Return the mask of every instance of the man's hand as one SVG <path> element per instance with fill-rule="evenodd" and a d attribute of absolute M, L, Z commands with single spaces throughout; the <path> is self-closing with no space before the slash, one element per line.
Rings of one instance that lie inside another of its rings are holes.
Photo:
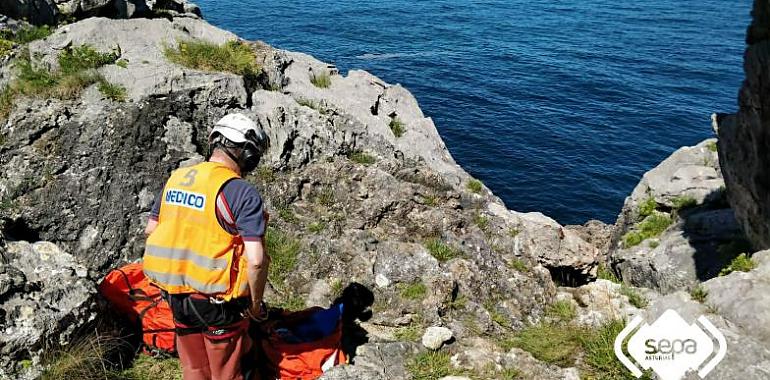
<path fill-rule="evenodd" d="M 267 226 L 270 218 L 270 215 L 268 211 L 267 210 L 263 210 L 264 220 L 265 226 Z"/>
<path fill-rule="evenodd" d="M 257 303 L 252 303 L 250 307 L 246 309 L 245 313 L 247 317 L 257 322 L 261 322 L 267 319 L 268 315 L 267 309 L 262 301 Z"/>

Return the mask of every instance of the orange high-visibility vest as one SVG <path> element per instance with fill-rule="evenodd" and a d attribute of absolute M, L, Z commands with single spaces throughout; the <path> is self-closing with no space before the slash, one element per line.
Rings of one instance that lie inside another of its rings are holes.
<path fill-rule="evenodd" d="M 240 177 L 233 171 L 220 163 L 204 162 L 191 167 L 178 169 L 172 173 L 163 190 L 157 227 L 147 239 L 144 256 L 144 271 L 154 284 L 171 294 L 196 293 L 207 294 L 226 301 L 249 295 L 249 290 L 246 269 L 246 259 L 242 258 L 243 242 L 240 236 L 228 234 L 218 222 L 215 210 L 219 191 L 227 181 Z"/>

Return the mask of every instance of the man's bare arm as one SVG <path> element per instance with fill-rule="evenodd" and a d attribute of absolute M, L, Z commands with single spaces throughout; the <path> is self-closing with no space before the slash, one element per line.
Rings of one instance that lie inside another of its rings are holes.
<path fill-rule="evenodd" d="M 248 264 L 248 281 L 251 294 L 252 310 L 262 312 L 259 308 L 262 301 L 265 288 L 268 276 L 268 270 L 270 262 L 270 258 L 266 250 L 264 239 L 260 239 L 256 241 L 246 241 L 244 244 L 244 249 Z"/>
<path fill-rule="evenodd" d="M 144 232 L 145 236 L 149 236 L 157 227 L 158 223 L 158 221 L 154 219 L 149 219 L 146 227 Z"/>

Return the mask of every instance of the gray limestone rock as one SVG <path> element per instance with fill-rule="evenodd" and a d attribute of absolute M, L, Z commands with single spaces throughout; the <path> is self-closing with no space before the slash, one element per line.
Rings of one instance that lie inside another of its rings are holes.
<path fill-rule="evenodd" d="M 770 3 L 762 0 L 755 0 L 752 13 L 753 21 L 747 32 L 747 46 L 744 56 L 744 70 L 745 78 L 738 97 L 739 111 L 734 115 L 718 115 L 716 119 L 718 126 L 719 140 L 719 154 L 730 203 L 735 210 L 737 219 L 756 249 L 770 249 L 770 183 L 767 179 L 770 175 L 770 155 L 768 155 L 767 142 L 770 137 L 770 105 L 767 100 L 770 89 L 768 81 L 768 61 L 770 57 L 767 28 L 770 23 Z"/>
<path fill-rule="evenodd" d="M 5 256 L 10 262 L 0 270 L 0 318 L 0 378 L 33 378 L 38 375 L 39 366 L 26 368 L 19 363 L 24 360 L 39 363 L 46 349 L 68 344 L 72 338 L 76 338 L 80 328 L 96 318 L 95 297 L 96 289 L 84 266 L 78 263 L 75 257 L 63 251 L 53 243 L 42 241 L 31 243 L 23 241 L 7 242 Z"/>
<path fill-rule="evenodd" d="M 430 326 L 424 333 L 421 340 L 423 346 L 429 349 L 434 350 L 438 350 L 442 345 L 448 341 L 453 338 L 453 334 L 451 330 L 445 327 L 437 326 Z"/>

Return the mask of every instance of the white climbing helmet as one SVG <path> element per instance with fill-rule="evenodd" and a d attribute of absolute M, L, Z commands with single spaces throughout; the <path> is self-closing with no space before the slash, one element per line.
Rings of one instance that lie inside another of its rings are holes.
<path fill-rule="evenodd" d="M 269 143 L 268 137 L 260 127 L 249 117 L 241 113 L 232 113 L 221 118 L 215 125 L 209 135 L 209 144 L 223 143 L 222 138 L 227 140 L 226 146 L 233 145 L 243 148 L 243 150 L 240 157 L 233 157 L 228 149 L 227 153 L 234 159 L 237 159 L 242 168 L 246 168 L 248 171 L 256 167 L 260 157 L 264 154 L 268 147 Z"/>
<path fill-rule="evenodd" d="M 241 113 L 231 113 L 221 118 L 215 125 L 208 136 L 210 141 L 216 134 L 220 134 L 228 140 L 234 143 L 239 144 L 249 142 L 253 143 L 257 146 L 260 145 L 258 140 L 265 140 L 264 133 L 252 119 Z"/>

